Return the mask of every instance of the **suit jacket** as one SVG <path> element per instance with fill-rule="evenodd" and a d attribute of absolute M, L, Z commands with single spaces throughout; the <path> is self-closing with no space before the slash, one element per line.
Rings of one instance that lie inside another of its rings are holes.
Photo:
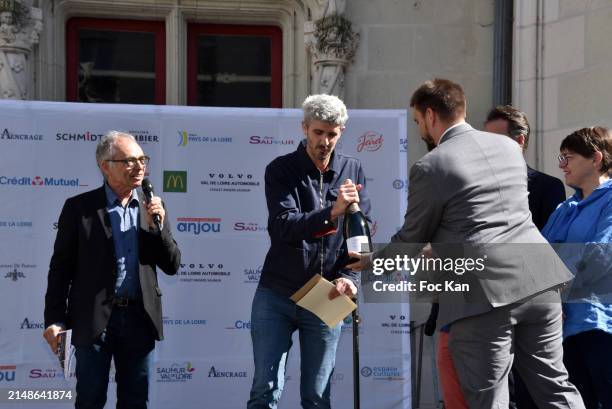
<path fill-rule="evenodd" d="M 528 177 L 527 187 L 529 194 L 529 208 L 532 214 L 532 219 L 537 228 L 541 231 L 550 216 L 560 203 L 566 199 L 566 192 L 562 181 L 556 178 L 528 167 L 527 171 Z"/>
<path fill-rule="evenodd" d="M 392 238 L 391 243 L 403 243 L 399 247 L 395 245 L 388 246 L 374 254 L 374 258 L 394 258 L 398 253 L 415 257 L 426 242 L 431 244 L 437 257 L 456 259 L 462 257 L 485 258 L 485 269 L 459 275 L 454 271 L 435 271 L 432 276 L 434 281 L 442 283 L 452 281 L 469 284 L 470 291 L 464 292 L 441 291 L 438 295 L 440 303 L 440 325 L 445 325 L 458 319 L 486 312 L 495 307 L 520 301 L 569 281 L 572 276 L 532 222 L 528 206 L 527 169 L 522 155 L 515 142 L 505 136 L 477 131 L 467 124 L 462 124 L 449 130 L 442 139 L 438 147 L 427 154 L 412 167 L 410 172 L 408 206 L 403 227 Z"/>
<path fill-rule="evenodd" d="M 108 214 L 104 186 L 68 199 L 65 203 L 58 222 L 58 229 L 48 275 L 48 285 L 45 300 L 45 327 L 58 322 L 65 323 L 68 328 L 73 330 L 72 340 L 74 345 L 88 345 L 93 343 L 107 326 L 111 313 L 117 273 L 117 267 L 111 226 Z M 180 251 L 172 236 L 168 216 L 165 217 L 162 232 L 150 232 L 147 223 L 144 196 L 140 195 L 140 223 L 138 235 L 139 255 L 139 275 L 144 307 L 159 340 L 163 339 L 161 300 L 162 294 L 157 281 L 156 266 L 160 268 L 167 274 L 172 275 L 177 272 L 180 264 Z"/>

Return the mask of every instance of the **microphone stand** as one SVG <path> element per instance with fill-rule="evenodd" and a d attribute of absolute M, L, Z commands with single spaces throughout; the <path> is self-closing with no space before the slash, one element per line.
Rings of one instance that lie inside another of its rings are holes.
<path fill-rule="evenodd" d="M 359 349 L 359 328 L 360 318 L 358 312 L 358 300 L 357 297 L 354 300 L 355 304 L 356 302 L 357 308 L 352 311 L 352 330 L 353 352 L 353 369 L 354 409 L 360 409 L 360 376 Z"/>

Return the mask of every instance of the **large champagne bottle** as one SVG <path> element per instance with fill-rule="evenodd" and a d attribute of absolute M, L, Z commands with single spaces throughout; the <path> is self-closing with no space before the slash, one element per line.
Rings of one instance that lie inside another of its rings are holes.
<path fill-rule="evenodd" d="M 359 253 L 372 252 L 372 243 L 368 223 L 366 217 L 361 211 L 357 203 L 353 203 L 347 207 L 344 218 L 343 227 L 343 232 L 348 251 L 353 251 Z M 357 260 L 355 259 L 350 259 L 349 264 Z"/>

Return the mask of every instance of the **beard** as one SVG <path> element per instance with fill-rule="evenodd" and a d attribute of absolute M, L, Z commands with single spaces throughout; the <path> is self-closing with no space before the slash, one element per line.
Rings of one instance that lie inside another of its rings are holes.
<path fill-rule="evenodd" d="M 431 152 L 437 146 L 434 141 L 430 134 L 426 134 L 421 137 L 421 138 L 425 143 L 429 152 Z"/>
<path fill-rule="evenodd" d="M 330 157 L 332 150 L 333 149 L 326 148 L 321 146 L 317 146 L 315 150 L 317 159 L 320 160 L 324 160 Z"/>

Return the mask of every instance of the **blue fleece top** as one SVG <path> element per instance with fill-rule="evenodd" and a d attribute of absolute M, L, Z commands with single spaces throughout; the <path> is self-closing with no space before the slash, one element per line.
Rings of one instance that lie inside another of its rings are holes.
<path fill-rule="evenodd" d="M 591 330 L 599 329 L 612 334 L 612 250 L 612 179 L 600 184 L 585 200 L 580 189 L 576 189 L 576 193 L 560 205 L 550 217 L 542 232 L 544 236 L 555 248 L 568 267 L 576 276 L 569 289 L 565 291 L 565 301 L 563 308 L 565 316 L 563 333 L 565 337 Z M 566 243 L 561 245 L 556 243 Z"/>

